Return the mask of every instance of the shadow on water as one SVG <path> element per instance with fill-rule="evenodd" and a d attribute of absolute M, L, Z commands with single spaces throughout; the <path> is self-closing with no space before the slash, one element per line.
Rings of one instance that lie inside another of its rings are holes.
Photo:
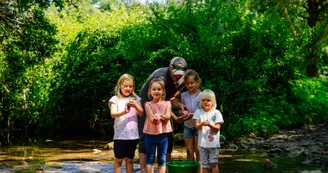
<path fill-rule="evenodd" d="M 63 141 L 46 146 L 18 146 L 5 148 L 1 148 L 0 157 L 0 172 L 20 172 L 17 170 L 26 170 L 23 172 L 37 172 L 36 170 L 47 172 L 67 172 L 71 173 L 84 172 L 101 172 L 106 173 L 113 172 L 113 168 L 114 154 L 112 149 L 104 149 L 104 147 L 107 143 L 107 141 L 74 141 Z M 244 150 L 233 151 L 227 150 L 222 150 L 220 154 L 219 163 L 220 173 L 260 173 L 264 172 L 285 173 L 298 173 L 307 170 L 320 170 L 319 168 L 311 165 L 303 164 L 305 158 L 299 157 L 288 157 L 270 158 L 265 151 L 255 150 L 254 151 Z M 182 146 L 175 146 L 172 155 L 172 160 L 182 160 L 186 159 L 186 149 Z M 277 168 L 265 171 L 263 167 L 263 164 L 266 159 L 270 159 L 273 163 L 277 165 Z M 136 156 L 134 160 L 134 173 L 140 173 L 140 167 L 138 163 L 138 153 L 136 149 Z M 123 172 L 125 172 L 125 166 L 123 166 Z"/>

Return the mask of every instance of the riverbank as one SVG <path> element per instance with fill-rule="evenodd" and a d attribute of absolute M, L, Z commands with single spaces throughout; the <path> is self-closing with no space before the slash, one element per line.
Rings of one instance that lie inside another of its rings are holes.
<path fill-rule="evenodd" d="M 321 123 L 304 126 L 298 128 L 281 130 L 279 133 L 273 135 L 267 139 L 258 137 L 251 137 L 242 139 L 236 144 L 228 144 L 227 148 L 236 149 L 236 148 L 240 149 L 253 150 L 258 149 L 267 150 L 270 157 L 273 158 L 284 156 L 296 157 L 301 156 L 306 158 L 306 160 L 302 162 L 305 164 L 317 165 L 323 170 L 328 170 L 328 121 L 326 121 Z"/>

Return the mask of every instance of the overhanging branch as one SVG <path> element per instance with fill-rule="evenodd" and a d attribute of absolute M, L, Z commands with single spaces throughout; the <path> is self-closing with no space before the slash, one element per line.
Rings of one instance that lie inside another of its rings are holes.
<path fill-rule="evenodd" d="M 280 2 L 280 6 L 282 10 L 284 13 L 284 14 L 288 21 L 290 25 L 291 33 L 296 37 L 298 37 L 297 33 L 295 29 L 288 13 L 288 11 L 283 1 L 283 0 L 278 1 Z"/>

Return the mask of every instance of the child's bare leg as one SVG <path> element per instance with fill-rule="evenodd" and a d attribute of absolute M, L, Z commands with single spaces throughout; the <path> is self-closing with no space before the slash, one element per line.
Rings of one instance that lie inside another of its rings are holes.
<path fill-rule="evenodd" d="M 193 160 L 193 161 L 195 160 L 194 155 L 194 151 L 193 138 L 185 138 L 185 143 L 187 151 L 187 160 Z"/>
<path fill-rule="evenodd" d="M 171 153 L 167 152 L 166 159 L 167 162 L 171 161 L 171 157 L 172 153 L 170 152 Z"/>
<path fill-rule="evenodd" d="M 203 171 L 201 172 L 205 173 L 209 173 L 209 168 L 203 168 Z"/>
<path fill-rule="evenodd" d="M 146 154 L 144 153 L 140 153 L 139 151 L 139 160 L 141 171 L 141 173 L 146 173 Z"/>
<path fill-rule="evenodd" d="M 146 172 L 149 173 L 154 173 L 154 165 L 148 165 L 147 163 L 146 168 Z"/>
<path fill-rule="evenodd" d="M 123 159 L 119 159 L 115 158 L 114 167 L 114 173 L 121 173 L 121 171 Z"/>
<path fill-rule="evenodd" d="M 166 173 L 166 166 L 158 166 L 158 173 Z M 148 172 L 147 171 L 147 173 L 148 173 Z"/>
<path fill-rule="evenodd" d="M 196 161 L 200 161 L 200 154 L 198 143 L 198 136 L 194 136 L 193 141 L 194 139 L 194 147 L 196 159 Z M 199 169 L 199 173 L 202 173 L 202 163 L 200 162 Z"/>
<path fill-rule="evenodd" d="M 128 158 L 125 158 L 126 166 L 126 172 L 129 173 L 133 173 L 133 160 Z"/>
<path fill-rule="evenodd" d="M 198 136 L 194 136 L 193 141 L 194 139 L 194 146 L 193 144 L 195 154 L 196 156 L 196 161 L 199 161 L 200 160 L 200 156 L 198 142 Z"/>
<path fill-rule="evenodd" d="M 218 164 L 216 163 L 211 163 L 210 166 L 212 170 L 212 173 L 219 173 L 219 171 Z"/>
<path fill-rule="evenodd" d="M 200 161 L 199 169 L 199 173 L 203 173 L 202 163 Z"/>

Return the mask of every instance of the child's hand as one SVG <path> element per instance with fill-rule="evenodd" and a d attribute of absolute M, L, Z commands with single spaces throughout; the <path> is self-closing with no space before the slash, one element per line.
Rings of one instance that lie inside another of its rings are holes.
<path fill-rule="evenodd" d="M 136 102 L 132 100 L 130 100 L 127 104 L 131 107 L 136 107 Z"/>
<path fill-rule="evenodd" d="M 184 117 L 181 116 L 177 117 L 178 118 L 174 121 L 178 123 L 184 122 L 183 118 Z"/>
<path fill-rule="evenodd" d="M 204 126 L 207 126 L 211 123 L 207 120 L 203 122 L 202 122 Z"/>
<path fill-rule="evenodd" d="M 128 102 L 125 107 L 125 111 L 127 114 L 130 110 L 131 106 L 129 106 Z"/>
<path fill-rule="evenodd" d="M 185 115 L 183 118 L 185 122 L 186 121 L 192 118 L 193 117 L 193 113 L 188 113 L 186 117 Z"/>
<path fill-rule="evenodd" d="M 182 111 L 188 111 L 189 113 L 189 110 L 187 106 L 183 104 L 179 104 L 179 112 Z"/>
<path fill-rule="evenodd" d="M 152 118 L 154 123 L 157 123 L 160 119 L 161 118 L 159 114 L 153 114 L 153 117 Z"/>
<path fill-rule="evenodd" d="M 171 119 L 168 119 L 164 116 L 166 115 L 160 115 L 160 120 L 163 121 L 167 121 Z"/>
<path fill-rule="evenodd" d="M 183 117 L 184 117 L 188 116 L 189 112 L 186 110 L 179 110 L 179 115 Z"/>

